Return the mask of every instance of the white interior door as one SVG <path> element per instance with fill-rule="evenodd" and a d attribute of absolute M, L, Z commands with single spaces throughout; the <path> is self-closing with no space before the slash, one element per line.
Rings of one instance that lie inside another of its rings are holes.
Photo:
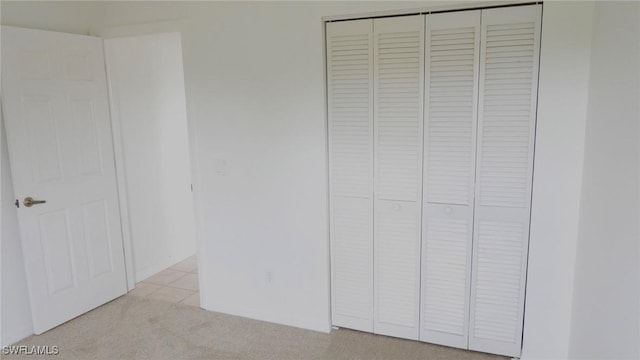
<path fill-rule="evenodd" d="M 120 198 L 124 206 L 122 213 L 127 215 L 133 253 L 133 267 L 135 271 L 135 281 L 139 282 L 160 271 L 195 254 L 195 221 L 191 175 L 191 169 L 181 42 L 180 32 L 108 39 L 105 43 L 107 74 L 111 91 L 113 127 L 117 159 L 121 193 Z"/>
<path fill-rule="evenodd" d="M 330 194 L 330 212 L 332 292 L 332 325 L 373 332 L 373 131 L 373 47 L 372 40 L 373 20 L 362 20 L 328 23 L 326 28 L 327 40 L 327 62 Z"/>
<path fill-rule="evenodd" d="M 110 122 L 103 52 L 103 42 L 100 38 L 7 27 L 2 26 L 2 97 L 15 193 L 19 203 L 18 215 L 35 332 L 39 334 L 119 296 L 127 291 Z M 28 197 L 47 202 L 27 207 L 24 200 Z"/>
<path fill-rule="evenodd" d="M 419 328 L 421 223 L 423 117 L 424 31 L 424 15 L 374 19 L 374 177 L 375 181 L 374 212 L 374 333 L 412 339 L 418 339 Z"/>
<path fill-rule="evenodd" d="M 527 264 L 537 96 L 541 17 L 541 5 L 482 10 L 479 92 L 475 211 L 470 316 L 469 349 L 518 357 L 521 349 L 526 271 Z"/>
<path fill-rule="evenodd" d="M 424 156 L 425 162 L 424 177 L 422 282 L 421 293 L 422 306 L 420 339 L 424 341 L 463 348 L 467 348 L 472 245 L 478 81 L 480 35 L 480 10 L 426 15 L 425 139 Z"/>

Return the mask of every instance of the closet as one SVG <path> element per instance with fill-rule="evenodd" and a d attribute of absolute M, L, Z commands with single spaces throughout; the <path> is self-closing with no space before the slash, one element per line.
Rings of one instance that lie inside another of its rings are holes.
<path fill-rule="evenodd" d="M 521 349 L 532 179 L 541 16 L 541 4 L 473 10 L 326 22 L 326 33 L 332 305 L 332 322 L 334 326 L 480 351 L 518 357 Z"/>

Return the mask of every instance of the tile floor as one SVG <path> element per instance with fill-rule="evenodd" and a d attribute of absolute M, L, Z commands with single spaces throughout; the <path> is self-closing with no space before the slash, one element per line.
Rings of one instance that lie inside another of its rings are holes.
<path fill-rule="evenodd" d="M 142 281 L 137 283 L 135 289 L 128 293 L 128 295 L 139 297 L 144 297 L 192 306 L 199 307 L 199 290 L 197 261 L 195 255 Z"/>

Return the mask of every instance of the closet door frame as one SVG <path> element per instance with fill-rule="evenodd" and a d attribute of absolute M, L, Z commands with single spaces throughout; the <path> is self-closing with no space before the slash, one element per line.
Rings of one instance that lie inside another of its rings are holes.
<path fill-rule="evenodd" d="M 475 312 L 473 305 L 476 294 L 474 286 L 477 280 L 478 228 L 478 196 L 479 186 L 478 175 L 479 161 L 476 160 L 472 217 L 473 225 L 471 263 L 471 270 L 468 290 L 470 295 L 467 299 L 467 315 L 465 322 L 467 330 L 466 341 L 453 338 L 447 335 L 431 334 L 429 340 L 423 340 L 422 285 L 418 288 L 419 314 L 418 328 L 420 340 L 434 343 L 492 353 L 518 357 L 521 353 L 523 326 L 519 328 L 516 344 L 499 344 L 472 336 Z M 398 337 L 393 331 L 376 331 L 381 328 L 377 324 L 377 314 L 375 307 L 377 292 L 375 281 L 377 275 L 375 254 L 372 250 L 372 315 L 370 323 L 353 324 L 339 320 L 340 316 L 335 313 L 335 270 L 334 259 L 335 251 L 334 236 L 335 232 L 333 174 L 331 165 L 333 154 L 332 144 L 331 93 L 331 83 L 329 69 L 329 49 L 325 47 L 325 55 L 327 117 L 328 167 L 330 252 L 331 290 L 331 321 L 333 325 Z M 486 11 L 502 11 L 509 12 L 514 9 L 536 8 L 540 17 L 536 19 L 535 72 L 536 76 L 532 89 L 534 97 L 531 103 L 533 116 L 530 133 L 531 143 L 528 165 L 530 174 L 527 185 L 527 205 L 524 209 L 529 219 L 527 223 L 526 242 L 522 256 L 522 270 L 520 282 L 518 319 L 523 322 L 528 254 L 533 174 L 533 157 L 535 150 L 535 134 L 537 118 L 537 95 L 541 30 L 542 5 L 513 4 L 516 6 L 499 7 L 488 9 L 467 10 L 468 5 L 446 6 L 437 10 L 446 13 L 450 11 L 482 11 L 480 34 L 481 38 L 486 37 L 485 15 Z M 374 46 L 373 17 L 390 16 L 421 16 L 425 19 L 425 15 L 408 15 L 401 11 L 355 15 L 323 17 L 323 22 L 325 26 L 335 22 L 369 21 L 371 25 L 370 44 Z M 423 52 L 422 111 L 423 115 L 421 129 L 423 150 L 422 155 L 426 161 L 426 133 L 427 109 L 426 58 L 427 19 L 423 20 L 424 24 L 422 35 Z M 375 232 L 377 201 L 377 185 L 378 177 L 373 154 L 371 158 L 373 172 L 371 181 L 372 191 L 371 197 L 372 247 L 376 249 Z M 479 137 L 482 118 L 481 110 L 482 86 L 478 85 L 477 106 L 476 159 L 480 159 Z M 420 227 L 419 236 L 424 236 L 425 227 L 424 218 L 428 211 L 424 208 L 426 201 L 424 191 L 419 196 Z M 372 139 L 371 144 L 372 154 L 378 153 L 376 118 L 372 122 Z M 372 96 L 370 106 L 375 109 L 374 90 L 376 78 L 372 74 L 370 87 Z M 481 46 L 478 63 L 485 62 L 484 42 Z M 324 33 L 325 46 L 329 44 L 329 32 L 328 27 Z M 423 185 L 426 178 L 426 162 L 421 171 Z M 419 282 L 422 283 L 424 264 L 419 267 Z M 423 242 L 420 241 L 420 257 L 424 256 Z M 482 80 L 482 67 L 480 64 L 478 81 Z M 424 9 L 420 14 L 431 14 L 431 9 Z M 399 336 L 407 338 L 415 338 L 412 334 Z M 377 116 L 377 111 L 372 111 L 372 117 Z M 371 62 L 375 57 L 373 50 Z M 515 17 L 508 15 L 511 20 Z"/>

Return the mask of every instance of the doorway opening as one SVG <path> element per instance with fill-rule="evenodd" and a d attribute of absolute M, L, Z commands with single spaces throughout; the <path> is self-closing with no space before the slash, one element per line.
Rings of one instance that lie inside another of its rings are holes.
<path fill-rule="evenodd" d="M 123 220 L 123 233 L 129 289 L 132 295 L 188 304 L 199 306 L 199 285 L 196 255 L 196 238 L 189 133 L 187 118 L 181 40 L 180 33 L 164 33 L 142 36 L 109 38 L 105 40 L 105 55 L 111 103 L 111 111 L 121 213 Z"/>

